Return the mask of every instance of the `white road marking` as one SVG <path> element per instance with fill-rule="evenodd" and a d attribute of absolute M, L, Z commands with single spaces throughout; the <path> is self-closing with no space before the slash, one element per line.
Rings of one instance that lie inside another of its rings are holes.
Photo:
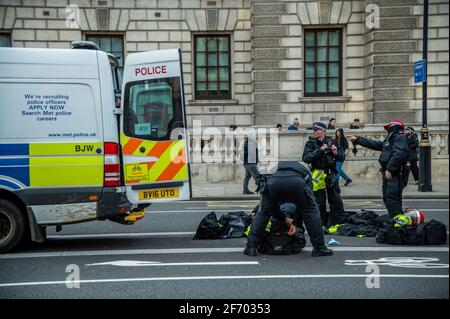
<path fill-rule="evenodd" d="M 0 259 L 40 258 L 57 257 L 68 257 L 91 256 L 125 255 L 140 255 L 163 254 L 185 254 L 208 253 L 242 253 L 245 247 L 229 247 L 227 248 L 184 248 L 162 249 L 144 249 L 122 250 L 104 250 L 82 251 L 69 251 L 33 253 L 16 253 L 0 255 Z M 392 247 L 388 246 L 372 247 L 333 247 L 332 249 L 336 252 L 445 252 L 449 253 L 449 247 L 404 246 L 398 246 Z M 305 247 L 302 251 L 312 251 L 312 247 Z"/>
<path fill-rule="evenodd" d="M 433 263 L 440 260 L 438 258 L 420 257 L 386 257 L 382 258 L 369 260 L 346 260 L 344 265 L 355 266 L 361 265 L 364 266 L 372 265 L 383 266 L 389 266 L 394 267 L 422 269 L 429 268 L 449 268 L 449 264 Z"/>
<path fill-rule="evenodd" d="M 236 261 L 214 262 L 192 262 L 172 263 L 168 263 L 153 261 L 144 261 L 122 260 L 117 261 L 103 262 L 100 263 L 86 264 L 86 266 L 101 266 L 105 265 L 108 266 L 131 267 L 154 266 L 217 266 L 238 265 L 257 265 L 260 263 L 256 261 Z"/>
<path fill-rule="evenodd" d="M 216 209 L 212 207 L 207 207 L 203 209 L 199 209 L 173 210 L 153 210 L 149 208 L 145 211 L 149 214 L 156 214 L 179 213 L 187 213 L 185 212 L 194 213 L 204 213 L 206 214 L 213 211 L 217 213 L 234 212 L 242 211 L 247 212 L 251 212 L 254 208 L 247 208 L 238 209 L 240 208 L 226 209 Z M 439 209 L 429 208 L 431 209 L 425 208 L 417 208 L 425 213 L 430 212 L 449 212 L 448 208 Z M 378 212 L 387 213 L 387 209 L 371 208 L 365 208 L 366 210 L 371 211 Z M 358 211 L 359 209 L 351 207 L 347 209 L 350 211 Z"/>
<path fill-rule="evenodd" d="M 166 236 L 191 236 L 195 235 L 195 232 L 149 232 L 147 233 L 114 233 L 92 234 L 82 234 L 60 235 L 48 235 L 46 239 L 61 240 L 67 240 L 88 239 L 94 239 L 98 238 L 98 239 L 121 238 L 149 237 Z M 449 234 L 449 231 L 446 232 Z"/>
<path fill-rule="evenodd" d="M 47 236 L 47 239 L 56 239 L 60 240 L 69 239 L 81 239 L 104 238 L 125 238 L 142 237 L 165 236 L 175 236 L 194 235 L 196 232 L 150 232 L 146 233 L 115 233 L 93 234 L 67 235 L 51 235 Z"/>
<path fill-rule="evenodd" d="M 187 277 L 161 277 L 139 278 L 127 278 L 105 279 L 82 280 L 76 281 L 53 281 L 31 282 L 4 283 L 0 284 L 0 288 L 7 287 L 34 286 L 45 285 L 60 285 L 69 283 L 74 284 L 101 283 L 137 282 L 160 281 L 177 281 L 200 280 L 232 280 L 255 279 L 301 279 L 324 278 L 367 278 L 369 274 L 318 274 L 316 275 L 264 275 L 242 276 L 209 276 Z M 406 274 L 384 274 L 376 275 L 370 274 L 371 277 L 390 278 L 431 278 L 448 279 L 450 275 L 428 275 Z"/>

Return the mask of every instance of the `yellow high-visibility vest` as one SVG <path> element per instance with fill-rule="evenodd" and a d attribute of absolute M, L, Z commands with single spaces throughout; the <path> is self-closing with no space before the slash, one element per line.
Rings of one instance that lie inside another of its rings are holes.
<path fill-rule="evenodd" d="M 315 169 L 314 171 L 313 169 L 312 175 L 313 191 L 316 191 L 327 188 L 326 187 L 326 185 L 325 181 L 327 174 L 322 170 Z"/>

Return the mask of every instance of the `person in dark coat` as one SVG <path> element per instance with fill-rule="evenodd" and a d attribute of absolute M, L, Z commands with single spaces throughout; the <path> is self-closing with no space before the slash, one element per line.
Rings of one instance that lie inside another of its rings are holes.
<path fill-rule="evenodd" d="M 298 131 L 299 129 L 299 122 L 298 118 L 295 118 L 293 122 L 294 123 L 290 125 L 287 130 L 290 131 Z"/>
<path fill-rule="evenodd" d="M 402 194 L 404 186 L 403 175 L 405 166 L 408 159 L 408 145 L 407 138 L 403 132 L 404 128 L 404 123 L 400 120 L 394 120 L 384 125 L 385 130 L 387 130 L 388 135 L 384 141 L 377 141 L 369 139 L 363 137 L 349 136 L 350 140 L 354 143 L 376 151 L 381 151 L 379 161 L 383 178 L 382 189 L 383 197 L 383 201 L 388 211 L 390 219 L 403 212 L 402 203 Z"/>
<path fill-rule="evenodd" d="M 249 184 L 250 178 L 254 178 L 255 184 L 257 181 L 258 169 L 257 165 L 259 160 L 258 155 L 258 150 L 256 138 L 256 134 L 254 132 L 250 132 L 246 134 L 245 140 L 243 146 L 243 161 L 245 173 L 243 184 L 243 194 L 249 195 L 254 193 L 249 190 Z"/>
<path fill-rule="evenodd" d="M 336 130 L 335 135 L 335 139 L 344 152 L 344 157 L 346 152 L 346 151 L 349 147 L 347 139 L 342 128 Z M 336 182 L 339 184 L 340 177 L 342 176 L 346 182 L 345 182 L 344 186 L 348 186 L 352 181 L 352 179 L 345 173 L 343 169 L 344 161 L 337 161 L 336 164 L 336 168 L 338 172 L 338 173 L 336 177 Z M 344 159 L 345 161 L 345 156 Z"/>
<path fill-rule="evenodd" d="M 352 129 L 360 129 L 360 120 L 358 119 L 354 119 L 353 123 L 351 124 L 349 128 Z"/>
<path fill-rule="evenodd" d="M 318 207 L 315 201 L 312 188 L 311 177 L 309 170 L 299 163 L 292 161 L 284 161 L 279 162 L 275 173 L 263 181 L 261 176 L 259 182 L 261 189 L 261 200 L 259 209 L 254 219 L 253 219 L 244 254 L 250 256 L 256 256 L 258 244 L 261 242 L 265 227 L 271 216 L 288 225 L 291 231 L 293 226 L 295 230 L 294 220 L 280 209 L 280 204 L 288 202 L 294 204 L 302 216 L 300 218 L 304 223 L 313 247 L 312 256 L 315 257 L 333 255 L 333 251 L 329 249 L 325 246 L 325 241 Z"/>
<path fill-rule="evenodd" d="M 336 129 L 335 125 L 336 127 L 336 120 L 335 118 L 331 118 L 329 121 L 327 129 L 335 130 Z"/>
<path fill-rule="evenodd" d="M 417 135 L 412 127 L 408 126 L 405 131 L 408 142 L 408 157 L 407 166 L 405 174 L 405 186 L 408 184 L 409 174 L 411 171 L 416 185 L 419 183 L 419 168 L 417 163 L 419 159 L 418 154 L 419 140 Z"/>
<path fill-rule="evenodd" d="M 313 124 L 314 134 L 314 138 L 311 138 L 305 145 L 302 159 L 306 163 L 310 164 L 312 171 L 314 194 L 321 213 L 322 222 L 323 226 L 327 227 L 345 222 L 345 213 L 343 203 L 340 194 L 339 185 L 335 183 L 337 173 L 336 162 L 343 162 L 345 157 L 343 150 L 338 143 L 330 137 L 326 136 L 326 124 L 319 122 Z M 330 207 L 329 215 L 326 208 L 326 202 L 327 196 Z"/>

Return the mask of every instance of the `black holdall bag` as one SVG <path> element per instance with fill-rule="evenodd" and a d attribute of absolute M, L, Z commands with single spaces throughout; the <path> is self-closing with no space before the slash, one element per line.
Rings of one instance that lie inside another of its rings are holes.
<path fill-rule="evenodd" d="M 225 215 L 222 215 L 218 222 L 221 229 L 220 239 L 231 238 L 238 238 L 243 237 L 245 231 L 249 225 L 249 221 L 248 216 L 245 212 L 241 211 L 239 212 L 231 212 Z"/>
<path fill-rule="evenodd" d="M 306 240 L 303 233 L 301 229 L 299 228 L 294 236 L 289 236 L 285 233 L 271 233 L 265 236 L 264 238 L 258 246 L 258 252 L 262 254 L 269 255 L 286 255 L 297 254 L 304 248 L 306 244 Z"/>
<path fill-rule="evenodd" d="M 413 226 L 395 227 L 392 224 L 383 229 L 380 229 L 376 236 L 376 241 L 379 243 L 384 243 L 394 245 L 413 245 L 424 244 L 421 234 L 417 230 L 417 226 Z"/>
<path fill-rule="evenodd" d="M 212 212 L 203 218 L 198 227 L 195 235 L 193 239 L 218 239 L 220 235 L 222 230 L 218 222 L 215 212 Z"/>
<path fill-rule="evenodd" d="M 418 225 L 406 226 L 396 228 L 392 225 L 390 225 L 386 228 L 379 231 L 376 237 L 377 242 L 398 245 L 436 245 L 445 244 L 447 240 L 446 226 L 442 223 L 435 220 Z"/>
<path fill-rule="evenodd" d="M 439 245 L 447 243 L 447 230 L 445 225 L 441 222 L 435 220 L 431 220 L 428 222 L 418 226 L 422 234 L 425 243 L 429 245 Z"/>

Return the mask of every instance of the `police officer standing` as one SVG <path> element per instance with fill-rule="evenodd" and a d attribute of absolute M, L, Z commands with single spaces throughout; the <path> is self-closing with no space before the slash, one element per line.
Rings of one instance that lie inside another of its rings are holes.
<path fill-rule="evenodd" d="M 259 183 L 262 195 L 259 210 L 253 220 L 244 253 L 249 256 L 256 256 L 258 244 L 260 243 L 268 221 L 272 215 L 280 221 L 286 223 L 290 228 L 290 233 L 293 227 L 293 220 L 283 213 L 280 208 L 280 204 L 287 202 L 295 204 L 297 208 L 301 213 L 313 247 L 312 256 L 315 257 L 333 255 L 333 251 L 326 247 L 323 231 L 321 226 L 320 213 L 316 204 L 312 190 L 311 176 L 309 171 L 300 163 L 291 161 L 278 162 L 277 171 L 263 182 L 259 176 Z"/>
<path fill-rule="evenodd" d="M 384 129 L 388 131 L 388 135 L 383 142 L 355 136 L 349 136 L 350 140 L 355 144 L 361 145 L 372 150 L 381 151 L 379 159 L 383 179 L 382 190 L 384 203 L 391 218 L 403 212 L 402 205 L 402 192 L 404 187 L 403 174 L 405 165 L 408 158 L 408 144 L 406 136 L 403 132 L 404 124 L 401 120 L 394 120 L 384 125 Z"/>
<path fill-rule="evenodd" d="M 302 159 L 306 163 L 311 164 L 313 189 L 316 201 L 319 207 L 323 227 L 328 227 L 337 224 L 345 223 L 345 213 L 343 203 L 339 193 L 339 186 L 335 181 L 337 173 L 336 162 L 343 162 L 345 158 L 344 152 L 337 142 L 331 138 L 326 136 L 326 124 L 319 122 L 313 123 L 314 137 L 310 139 L 305 146 Z M 327 213 L 326 202 L 327 196 L 330 207 L 330 214 Z"/>

